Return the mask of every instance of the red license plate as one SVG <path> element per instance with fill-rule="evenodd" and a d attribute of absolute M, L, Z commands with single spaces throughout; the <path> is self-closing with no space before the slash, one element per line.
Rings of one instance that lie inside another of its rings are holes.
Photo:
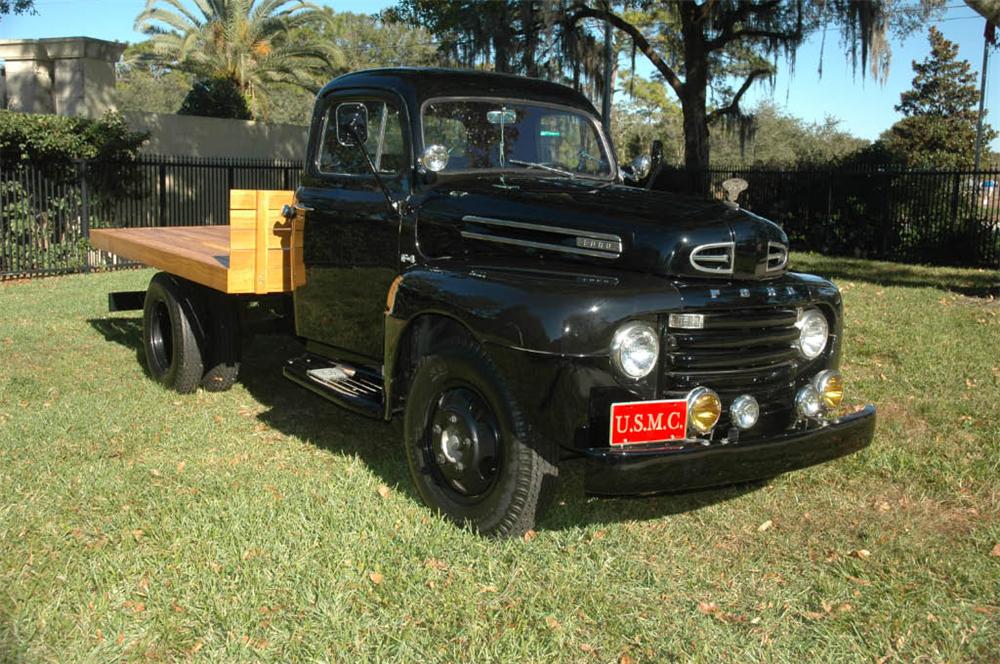
<path fill-rule="evenodd" d="M 611 406 L 610 442 L 611 446 L 663 442 L 681 440 L 686 437 L 687 421 L 687 400 L 660 400 L 638 402 L 616 403 Z"/>

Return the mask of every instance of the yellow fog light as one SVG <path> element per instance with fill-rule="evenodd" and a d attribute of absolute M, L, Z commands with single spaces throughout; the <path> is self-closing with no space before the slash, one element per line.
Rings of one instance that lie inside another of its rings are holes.
<path fill-rule="evenodd" d="M 844 382 L 840 372 L 833 370 L 829 370 L 819 373 L 813 380 L 813 385 L 820 394 L 825 408 L 831 410 L 838 408 L 843 400 L 844 390 Z"/>
<path fill-rule="evenodd" d="M 712 430 L 719 420 L 722 410 L 722 404 L 717 394 L 709 388 L 699 387 L 690 392 L 687 399 L 688 417 L 688 424 L 690 428 L 699 433 L 706 434 Z"/>

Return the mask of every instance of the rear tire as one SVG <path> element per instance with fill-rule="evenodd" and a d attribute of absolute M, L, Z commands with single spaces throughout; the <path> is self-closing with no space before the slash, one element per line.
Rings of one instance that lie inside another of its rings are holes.
<path fill-rule="evenodd" d="M 201 348 L 198 341 L 198 323 L 196 309 L 185 288 L 171 275 L 162 272 L 154 275 L 146 292 L 143 315 L 143 342 L 147 366 L 153 379 L 165 386 L 181 393 L 190 393 L 195 391 L 201 382 L 204 371 Z"/>
<path fill-rule="evenodd" d="M 209 293 L 203 300 L 203 306 L 209 310 L 204 312 L 201 318 L 208 321 L 209 331 L 209 340 L 205 361 L 205 372 L 200 384 L 203 389 L 212 392 L 221 392 L 230 389 L 238 379 L 241 357 L 241 330 L 238 304 L 230 297 Z"/>
<path fill-rule="evenodd" d="M 469 526 L 483 535 L 506 537 L 520 536 L 533 527 L 549 502 L 558 471 L 557 466 L 549 461 L 554 456 L 543 454 L 537 442 L 530 440 L 526 421 L 493 363 L 480 346 L 471 340 L 461 338 L 419 360 L 414 372 L 406 405 L 404 430 L 406 455 L 412 479 L 421 498 L 452 521 Z"/>

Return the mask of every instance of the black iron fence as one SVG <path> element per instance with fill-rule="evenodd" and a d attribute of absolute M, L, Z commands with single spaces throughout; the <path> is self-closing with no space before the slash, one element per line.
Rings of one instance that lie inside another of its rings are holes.
<path fill-rule="evenodd" d="M 87 239 L 90 228 L 227 224 L 229 189 L 296 189 L 300 175 L 300 163 L 225 159 L 144 157 L 130 163 L 83 162 L 67 165 L 28 164 L 0 154 L 0 279 L 111 268 L 124 265 L 117 257 L 90 249 Z M 742 177 L 750 186 L 739 198 L 741 206 L 781 224 L 789 235 L 793 249 L 897 261 L 993 268 L 1000 266 L 1000 170 L 940 172 L 867 169 L 804 169 L 714 168 L 706 173 L 714 193 L 721 197 L 721 182 L 731 177 Z M 661 169 L 653 187 L 664 190 L 685 191 L 692 180 L 682 168 Z"/>
<path fill-rule="evenodd" d="M 249 160 L 144 156 L 131 163 L 84 161 L 69 165 L 31 164 L 0 154 L 0 278 L 22 277 L 110 268 L 127 265 L 117 257 L 91 249 L 87 241 L 90 228 L 117 227 L 210 225 L 227 223 L 230 189 L 296 189 L 300 177 L 301 163 Z"/>
<path fill-rule="evenodd" d="M 887 170 L 874 167 L 857 169 L 802 169 L 780 170 L 753 168 L 711 168 L 707 173 L 712 192 L 719 197 L 723 195 L 721 183 L 732 176 L 746 180 L 749 188 L 739 196 L 740 205 L 780 224 L 788 234 L 793 249 L 894 261 L 992 268 L 1000 268 L 1000 168 L 978 171 L 925 171 Z M 654 182 L 656 190 L 687 191 L 692 180 L 682 168 L 663 168 Z"/>

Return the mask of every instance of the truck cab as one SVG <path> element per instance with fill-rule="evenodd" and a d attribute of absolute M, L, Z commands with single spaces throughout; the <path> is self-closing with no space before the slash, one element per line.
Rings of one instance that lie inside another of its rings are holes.
<path fill-rule="evenodd" d="M 288 279 L 295 333 L 305 342 L 306 354 L 285 364 L 284 376 L 331 401 L 372 418 L 403 420 L 402 453 L 419 496 L 446 517 L 488 535 L 515 536 L 533 527 L 548 502 L 561 465 L 575 457 L 585 465 L 585 492 L 596 495 L 639 495 L 702 488 L 770 477 L 854 452 L 873 440 L 875 410 L 844 408 L 845 379 L 839 372 L 843 324 L 842 296 L 831 281 L 790 271 L 788 238 L 778 226 L 732 203 L 647 190 L 620 164 L 591 104 L 582 94 L 556 83 L 485 72 L 400 68 L 354 72 L 333 80 L 317 96 L 301 184 L 283 212 L 290 230 Z"/>

